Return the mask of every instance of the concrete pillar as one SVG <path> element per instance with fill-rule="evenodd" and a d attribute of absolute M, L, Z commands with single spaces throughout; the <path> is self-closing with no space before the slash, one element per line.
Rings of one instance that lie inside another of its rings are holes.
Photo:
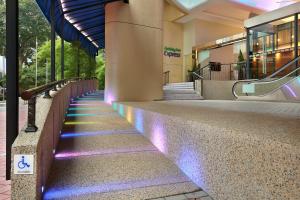
<path fill-rule="evenodd" d="M 163 72 L 163 29 L 163 15 L 164 1 L 160 0 L 130 0 L 128 5 L 121 2 L 117 2 L 106 5 L 106 24 L 105 34 L 106 56 L 106 78 L 105 99 L 109 104 L 113 101 L 150 101 L 162 98 Z"/>

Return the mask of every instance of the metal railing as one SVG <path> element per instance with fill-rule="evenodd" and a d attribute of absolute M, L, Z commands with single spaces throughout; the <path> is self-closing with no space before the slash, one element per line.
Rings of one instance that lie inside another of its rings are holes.
<path fill-rule="evenodd" d="M 203 96 L 203 82 L 204 78 L 199 74 L 194 71 L 193 73 L 192 71 L 193 81 L 193 86 L 195 91 L 196 89 L 196 80 L 199 80 L 200 78 L 201 82 L 201 86 L 200 95 Z"/>
<path fill-rule="evenodd" d="M 282 87 L 282 85 L 286 84 L 293 80 L 293 78 L 298 76 L 300 69 L 299 63 L 300 57 L 297 57 L 274 72 L 270 75 L 263 79 L 242 80 L 235 82 L 232 88 L 232 94 L 233 94 L 235 98 L 237 98 L 241 96 L 264 96 L 274 92 Z M 253 84 L 255 89 L 255 91 L 251 93 L 242 91 L 245 84 Z M 277 75 L 286 71 L 289 67 L 292 67 L 292 70 L 290 71 L 278 78 Z"/>
<path fill-rule="evenodd" d="M 213 62 L 210 62 L 209 64 L 203 67 L 199 68 L 194 71 L 190 72 L 193 74 L 197 74 L 203 78 L 205 80 L 242 80 L 246 78 L 246 62 L 242 62 L 225 64 Z"/>
<path fill-rule="evenodd" d="M 163 85 L 168 85 L 166 84 L 170 83 L 170 71 L 165 71 L 167 72 L 163 72 Z"/>
<path fill-rule="evenodd" d="M 57 88 L 61 88 L 68 83 L 73 81 L 86 80 L 90 80 L 97 79 L 93 77 L 91 78 L 78 78 L 66 79 L 49 83 L 38 87 L 27 90 L 23 92 L 22 91 L 21 97 L 23 100 L 28 101 L 28 107 L 27 126 L 24 132 L 36 132 L 38 129 L 36 125 L 35 126 L 36 116 L 36 98 L 40 95 L 44 93 L 44 94 L 43 98 L 47 98 L 48 99 L 52 98 L 50 94 L 50 90 L 57 91 Z"/>

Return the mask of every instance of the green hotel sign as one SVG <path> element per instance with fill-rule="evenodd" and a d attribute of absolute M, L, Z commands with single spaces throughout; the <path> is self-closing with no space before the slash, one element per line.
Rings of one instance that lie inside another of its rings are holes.
<path fill-rule="evenodd" d="M 169 47 L 165 47 L 164 50 L 164 56 L 173 57 L 180 57 L 181 55 L 181 49 Z"/>

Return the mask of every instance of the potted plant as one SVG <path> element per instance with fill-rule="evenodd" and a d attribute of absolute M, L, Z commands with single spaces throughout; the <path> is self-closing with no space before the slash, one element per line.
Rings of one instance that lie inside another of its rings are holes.
<path fill-rule="evenodd" d="M 198 65 L 194 64 L 192 70 L 188 70 L 188 81 L 190 82 L 194 82 L 195 81 L 194 78 L 193 72 L 197 72 L 201 67 L 201 66 L 199 63 Z"/>
<path fill-rule="evenodd" d="M 234 80 L 239 80 L 239 78 L 242 78 L 242 66 L 243 66 L 245 61 L 242 51 L 240 50 L 238 58 L 238 60 L 237 64 L 234 68 L 233 74 L 234 76 Z"/>

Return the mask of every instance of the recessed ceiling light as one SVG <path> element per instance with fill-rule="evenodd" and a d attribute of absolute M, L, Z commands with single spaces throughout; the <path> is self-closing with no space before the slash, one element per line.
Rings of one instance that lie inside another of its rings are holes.
<path fill-rule="evenodd" d="M 176 0 L 180 5 L 189 10 L 190 10 L 200 5 L 201 4 L 205 3 L 207 0 Z"/>

